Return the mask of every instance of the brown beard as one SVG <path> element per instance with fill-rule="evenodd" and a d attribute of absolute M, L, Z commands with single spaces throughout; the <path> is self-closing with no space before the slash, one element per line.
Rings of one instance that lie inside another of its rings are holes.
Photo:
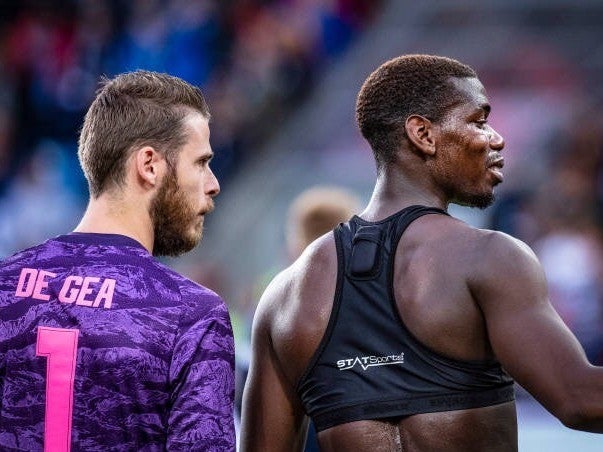
<path fill-rule="evenodd" d="M 166 176 L 163 183 L 155 197 L 151 202 L 150 213 L 154 228 L 153 256 L 178 256 L 191 250 L 201 241 L 202 227 L 190 234 L 189 229 L 193 222 L 200 221 L 198 214 L 186 199 L 186 195 L 181 191 L 174 171 L 170 171 Z"/>

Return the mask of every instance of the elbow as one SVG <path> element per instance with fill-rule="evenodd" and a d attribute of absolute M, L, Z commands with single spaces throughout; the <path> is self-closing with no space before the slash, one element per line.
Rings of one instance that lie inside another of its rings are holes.
<path fill-rule="evenodd" d="M 603 419 L 595 414 L 589 412 L 588 408 L 583 404 L 574 402 L 575 403 L 568 403 L 562 408 L 555 413 L 556 417 L 560 420 L 562 424 L 568 428 L 575 430 L 594 432 L 600 432 L 603 427 Z"/>
<path fill-rule="evenodd" d="M 573 409 L 568 409 L 570 410 L 565 410 L 557 415 L 558 418 L 565 427 L 576 430 L 586 430 L 589 422 L 588 416 L 586 416 L 582 413 L 577 410 Z"/>
<path fill-rule="evenodd" d="M 556 396 L 556 400 L 551 405 L 551 412 L 561 421 L 563 425 L 571 429 L 599 433 L 603 433 L 603 387 L 601 378 L 603 375 L 600 368 L 589 366 L 589 372 L 581 372 L 575 371 L 573 379 L 558 387 L 554 392 Z"/>

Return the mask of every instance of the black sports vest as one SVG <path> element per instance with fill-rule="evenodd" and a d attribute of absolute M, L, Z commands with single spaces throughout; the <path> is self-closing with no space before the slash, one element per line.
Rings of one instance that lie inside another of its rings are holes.
<path fill-rule="evenodd" d="M 396 249 L 402 234 L 411 222 L 426 214 L 447 214 L 440 209 L 417 206 L 411 206 L 379 222 L 373 223 L 367 222 L 356 216 L 347 223 L 339 225 L 335 230 L 338 265 L 337 287 L 332 310 L 325 334 L 297 386 L 297 390 L 306 412 L 313 420 L 318 431 L 351 421 L 407 416 L 420 413 L 448 411 L 488 406 L 514 400 L 513 381 L 496 361 L 460 361 L 442 356 L 423 345 L 407 330 L 399 315 L 393 293 L 392 279 Z"/>

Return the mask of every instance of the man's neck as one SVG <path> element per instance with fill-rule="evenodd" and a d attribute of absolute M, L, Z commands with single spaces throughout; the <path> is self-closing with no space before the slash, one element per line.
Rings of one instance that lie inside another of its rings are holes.
<path fill-rule="evenodd" d="M 448 202 L 440 195 L 431 190 L 422 183 L 418 183 L 400 173 L 395 174 L 384 172 L 378 176 L 370 201 L 366 208 L 360 215 L 361 218 L 370 221 L 379 221 L 411 205 L 422 205 L 447 210 Z"/>
<path fill-rule="evenodd" d="M 151 219 L 147 208 L 146 203 L 134 202 L 125 198 L 118 198 L 107 194 L 103 194 L 96 198 L 91 198 L 85 213 L 73 232 L 105 233 L 125 235 L 139 241 L 151 254 L 153 249 L 154 233 Z"/>

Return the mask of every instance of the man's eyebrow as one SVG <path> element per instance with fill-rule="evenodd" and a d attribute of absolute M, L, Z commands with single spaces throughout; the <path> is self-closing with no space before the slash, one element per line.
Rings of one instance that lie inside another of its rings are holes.
<path fill-rule="evenodd" d="M 198 157 L 196 160 L 197 163 L 201 163 L 205 161 L 211 160 L 214 156 L 214 154 L 213 152 L 209 152 Z"/>

